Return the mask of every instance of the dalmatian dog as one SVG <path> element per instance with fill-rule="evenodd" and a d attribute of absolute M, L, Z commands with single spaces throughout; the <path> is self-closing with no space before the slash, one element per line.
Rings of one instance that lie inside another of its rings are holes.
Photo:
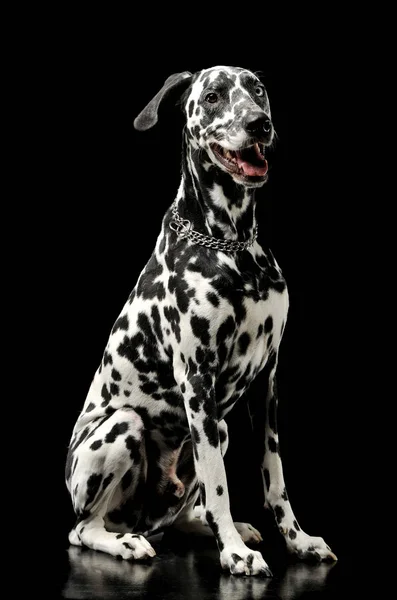
<path fill-rule="evenodd" d="M 101 551 L 123 559 L 150 559 L 156 553 L 145 536 L 169 526 L 184 531 L 215 535 L 222 568 L 236 575 L 272 575 L 261 553 L 248 547 L 262 540 L 260 533 L 249 524 L 232 522 L 223 456 L 229 443 L 225 418 L 261 369 L 266 373 L 263 394 L 250 405 L 257 456 L 253 457 L 261 468 L 265 495 L 265 507 L 272 511 L 289 551 L 301 558 L 322 561 L 337 559 L 321 537 L 310 537 L 298 524 L 286 492 L 278 440 L 276 371 L 279 347 L 287 317 L 288 295 L 285 280 L 271 252 L 258 244 L 254 191 L 266 182 L 268 167 L 265 152 L 275 136 L 266 88 L 255 74 L 243 68 L 219 66 L 192 74 L 188 72 L 173 74 L 133 122 L 137 130 L 144 131 L 156 124 L 165 98 L 175 95 L 187 119 L 183 130 L 182 173 L 178 193 L 165 213 L 154 250 L 113 327 L 100 364 L 74 428 L 66 463 L 66 482 L 78 520 L 69 535 L 70 543 Z"/>

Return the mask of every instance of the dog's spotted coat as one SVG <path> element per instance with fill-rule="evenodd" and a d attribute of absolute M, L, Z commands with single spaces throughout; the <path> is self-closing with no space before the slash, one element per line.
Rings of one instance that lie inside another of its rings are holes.
<path fill-rule="evenodd" d="M 322 538 L 310 537 L 299 527 L 286 493 L 279 449 L 276 414 L 277 402 L 275 376 L 279 347 L 288 312 L 288 297 L 285 280 L 270 250 L 264 251 L 256 240 L 242 252 L 226 252 L 193 243 L 174 223 L 171 205 L 164 217 L 156 247 L 112 329 L 104 354 L 73 432 L 66 467 L 67 484 L 78 520 L 69 537 L 71 544 L 80 544 L 127 559 L 148 558 L 156 554 L 144 535 L 169 524 L 187 531 L 213 532 L 219 546 L 221 566 L 234 574 L 271 575 L 263 556 L 245 545 L 262 540 L 260 534 L 251 525 L 232 523 L 223 457 L 228 443 L 225 417 L 261 369 L 265 369 L 267 384 L 254 412 L 254 434 L 259 435 L 266 506 L 272 510 L 289 550 L 302 558 L 313 557 L 319 560 L 336 559 Z M 262 82 L 248 70 L 221 66 L 207 69 L 193 75 L 187 72 L 170 76 L 160 91 L 135 120 L 136 129 L 145 130 L 156 124 L 160 103 L 173 90 L 180 89 L 186 120 L 183 138 L 182 177 L 176 200 L 178 213 L 196 231 L 216 238 L 245 241 L 254 238 L 256 224 L 254 190 L 267 180 L 264 148 L 271 143 L 274 135 L 268 98 Z"/>

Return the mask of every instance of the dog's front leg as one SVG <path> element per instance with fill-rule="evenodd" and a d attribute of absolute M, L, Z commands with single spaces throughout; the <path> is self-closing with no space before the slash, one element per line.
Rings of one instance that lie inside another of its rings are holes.
<path fill-rule="evenodd" d="M 277 357 L 272 355 L 266 368 L 268 372 L 266 401 L 265 405 L 256 399 L 250 402 L 251 417 L 260 460 L 264 485 L 265 501 L 265 507 L 273 511 L 279 529 L 285 540 L 288 550 L 300 558 L 321 561 L 333 561 L 338 559 L 321 537 L 314 537 L 307 534 L 302 530 L 298 523 L 291 506 L 286 489 L 280 452 L 277 421 L 277 409 L 278 403 L 276 381 L 275 377 Z"/>
<path fill-rule="evenodd" d="M 201 500 L 206 519 L 216 538 L 220 554 L 220 560 L 223 569 L 228 569 L 233 575 L 257 575 L 272 576 L 270 571 L 260 552 L 249 549 L 242 540 L 234 525 L 230 511 L 229 497 L 225 469 L 220 444 L 214 386 L 214 378 L 207 373 L 202 375 L 196 372 L 185 377 L 180 381 L 180 387 L 182 391 L 192 439 L 196 472 L 199 481 Z"/>

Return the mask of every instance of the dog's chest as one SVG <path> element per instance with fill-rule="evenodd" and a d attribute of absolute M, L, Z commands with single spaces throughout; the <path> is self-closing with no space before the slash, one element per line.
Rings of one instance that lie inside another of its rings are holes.
<path fill-rule="evenodd" d="M 268 290 L 266 299 L 256 300 L 250 297 L 245 297 L 242 304 L 245 316 L 237 326 L 231 350 L 227 368 L 238 373 L 249 382 L 266 363 L 269 355 L 277 350 L 280 343 L 288 311 L 288 296 L 286 288 L 282 293 L 272 290 Z"/>

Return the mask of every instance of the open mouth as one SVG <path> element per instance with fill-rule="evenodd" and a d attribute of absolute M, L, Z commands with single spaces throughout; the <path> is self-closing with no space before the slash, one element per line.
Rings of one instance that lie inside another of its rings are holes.
<path fill-rule="evenodd" d="M 264 178 L 268 169 L 268 164 L 264 156 L 264 144 L 256 143 L 251 146 L 235 151 L 224 148 L 218 144 L 214 143 L 211 148 L 219 162 L 231 173 L 243 177 L 257 177 Z"/>

